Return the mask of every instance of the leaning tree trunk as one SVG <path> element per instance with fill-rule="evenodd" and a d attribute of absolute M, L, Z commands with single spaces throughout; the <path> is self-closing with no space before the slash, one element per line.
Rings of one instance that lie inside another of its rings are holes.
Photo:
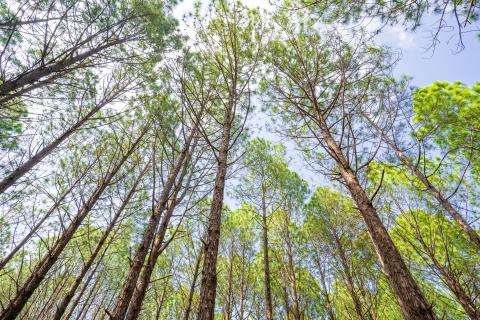
<path fill-rule="evenodd" d="M 480 311 L 475 303 L 475 297 L 469 296 L 459 279 L 460 274 L 444 263 L 442 263 L 438 260 L 432 247 L 432 246 L 425 242 L 423 237 L 417 227 L 419 226 L 409 223 L 411 227 L 415 229 L 414 235 L 420 244 L 421 248 L 415 248 L 415 250 L 424 252 L 430 259 L 433 263 L 432 269 L 437 273 L 439 273 L 441 278 L 450 290 L 455 296 L 466 313 L 472 320 L 476 319 L 480 319 Z M 397 199 L 393 196 L 392 198 L 398 209 L 404 214 L 404 211 Z M 407 242 L 402 233 L 399 233 L 399 236 Z"/>
<path fill-rule="evenodd" d="M 183 147 L 175 161 L 172 169 L 168 176 L 159 199 L 151 215 L 139 246 L 136 252 L 132 263 L 128 272 L 122 288 L 117 299 L 117 302 L 112 312 L 107 312 L 112 320 L 123 320 L 125 316 L 139 276 L 155 234 L 160 218 L 166 206 L 176 179 L 181 168 L 188 153 L 189 147 L 198 126 L 194 125 L 190 130 Z"/>
<path fill-rule="evenodd" d="M 57 307 L 53 320 L 60 320 L 65 312 L 70 302 L 73 298 L 84 277 L 94 262 L 97 256 L 107 239 L 110 233 L 114 228 L 118 220 L 134 194 L 137 189 L 137 187 L 144 175 L 148 167 L 148 164 L 141 173 L 136 179 L 132 187 L 122 202 L 121 206 L 116 212 L 113 218 L 106 229 L 89 258 L 84 264 L 79 274 Z"/>
<path fill-rule="evenodd" d="M 182 172 L 179 178 L 167 209 L 166 213 L 163 217 L 158 231 L 156 235 L 146 264 L 141 275 L 138 279 L 127 311 L 125 319 L 130 320 L 137 319 L 141 310 L 141 307 L 153 272 L 158 258 L 162 252 L 166 249 L 168 242 L 164 244 L 164 239 L 176 206 L 183 200 L 185 193 L 179 197 L 179 193 L 182 186 L 182 182 L 187 172 L 186 160 L 183 166 Z"/>
<path fill-rule="evenodd" d="M 197 280 L 201 263 L 201 261 L 203 254 L 203 247 L 201 247 L 195 263 L 195 265 L 193 277 L 189 292 L 186 309 L 185 308 L 184 320 L 189 320 L 190 316 L 191 308 L 192 310 L 193 297 L 195 290 Z"/>
<path fill-rule="evenodd" d="M 285 216 L 284 225 L 285 231 L 285 243 L 287 247 L 288 266 L 289 270 L 289 275 L 290 284 L 292 295 L 293 308 L 294 320 L 300 320 L 301 316 L 300 309 L 300 304 L 298 296 L 297 283 L 295 271 L 292 247 L 292 243 L 290 235 L 289 228 L 290 221 L 285 210 L 284 214 Z"/>
<path fill-rule="evenodd" d="M 31 170 L 35 166 L 54 151 L 57 147 L 74 133 L 97 112 L 103 107 L 112 101 L 119 94 L 119 90 L 104 99 L 93 108 L 84 116 L 81 118 L 73 125 L 61 134 L 61 135 L 44 147 L 29 159 L 14 170 L 0 182 L 0 194 L 4 192 L 14 184 L 19 179 Z"/>
<path fill-rule="evenodd" d="M 428 303 L 406 265 L 400 253 L 393 242 L 371 201 L 363 187 L 361 185 L 355 173 L 352 169 L 343 152 L 332 136 L 329 128 L 321 113 L 316 101 L 313 101 L 317 120 L 322 136 L 325 141 L 330 154 L 337 164 L 340 174 L 352 197 L 366 225 L 369 234 L 373 243 L 384 273 L 396 297 L 403 315 L 405 319 L 414 320 L 432 320 L 436 319 L 432 310 L 432 306 Z"/>
<path fill-rule="evenodd" d="M 50 64 L 42 65 L 34 69 L 24 73 L 18 76 L 14 79 L 8 80 L 0 84 L 0 106 L 12 99 L 9 95 L 17 90 L 30 86 L 37 88 L 36 84 L 44 78 L 57 73 L 61 73 L 63 74 L 78 69 L 74 67 L 79 63 L 109 48 L 126 42 L 129 39 L 116 39 L 116 40 L 93 48 L 77 55 L 73 50 L 68 57 Z"/>
<path fill-rule="evenodd" d="M 384 140 L 394 152 L 400 161 L 409 168 L 413 175 L 415 175 L 424 186 L 429 194 L 435 198 L 438 202 L 458 224 L 476 246 L 480 250 L 480 236 L 454 207 L 450 202 L 428 179 L 408 157 L 401 151 L 393 140 L 389 137 L 368 117 L 365 114 L 364 116 L 368 121 L 377 131 L 381 136 L 382 140 Z"/>
<path fill-rule="evenodd" d="M 38 287 L 58 258 L 60 254 L 66 246 L 82 223 L 85 218 L 96 203 L 113 178 L 120 169 L 124 163 L 134 151 L 145 133 L 145 130 L 136 141 L 132 145 L 126 154 L 122 156 L 118 162 L 114 166 L 110 172 L 106 175 L 90 197 L 79 211 L 71 223 L 57 240 L 49 251 L 35 268 L 31 275 L 17 292 L 16 296 L 10 300 L 7 306 L 0 315 L 0 320 L 12 320 L 17 317 L 33 293 Z"/>
<path fill-rule="evenodd" d="M 86 174 L 90 170 L 91 166 L 89 166 L 84 171 L 82 175 L 77 179 L 72 184 L 55 202 L 45 214 L 33 227 L 18 243 L 5 257 L 0 260 L 0 270 L 4 268 L 5 266 L 15 255 L 37 232 L 46 220 L 51 216 L 53 212 L 58 209 L 68 195 L 78 184 Z"/>

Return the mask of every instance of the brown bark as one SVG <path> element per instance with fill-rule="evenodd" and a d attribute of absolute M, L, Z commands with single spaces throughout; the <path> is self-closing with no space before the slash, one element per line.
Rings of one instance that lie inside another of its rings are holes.
<path fill-rule="evenodd" d="M 474 301 L 475 298 L 469 296 L 466 292 L 463 287 L 459 282 L 457 277 L 455 276 L 454 272 L 444 265 L 439 262 L 433 254 L 429 254 L 429 255 L 433 262 L 435 267 L 440 273 L 443 279 L 449 288 L 454 294 L 460 304 L 470 318 L 470 319 L 475 320 L 480 319 L 480 311 L 477 307 Z"/>
<path fill-rule="evenodd" d="M 202 246 L 196 260 L 193 277 L 189 292 L 186 309 L 185 308 L 184 320 L 189 320 L 192 307 L 193 297 L 195 290 L 197 279 L 198 278 L 201 261 L 201 259 L 203 255 L 203 248 Z"/>
<path fill-rule="evenodd" d="M 295 272 L 293 259 L 293 255 L 290 236 L 289 229 L 289 220 L 287 216 L 287 212 L 285 212 L 285 219 L 284 223 L 285 235 L 285 241 L 287 248 L 288 265 L 289 271 L 289 278 L 292 296 L 293 308 L 293 314 L 295 320 L 300 320 L 301 313 L 300 312 L 300 307 L 297 289 L 297 285 Z"/>
<path fill-rule="evenodd" d="M 270 267 L 269 256 L 268 249 L 269 251 L 268 236 L 267 214 L 266 209 L 265 194 L 266 190 L 262 185 L 262 248 L 263 252 L 264 272 L 265 299 L 266 306 L 265 307 L 265 316 L 267 320 L 273 320 L 273 310 L 271 293 L 270 272 Z"/>
<path fill-rule="evenodd" d="M 340 174 L 350 193 L 364 221 L 375 248 L 377 254 L 383 271 L 387 278 L 400 306 L 403 315 L 406 319 L 413 320 L 432 320 L 436 319 L 431 306 L 427 301 L 410 272 L 382 222 L 370 199 L 361 185 L 341 149 L 331 135 L 330 130 L 321 113 L 316 101 L 313 101 L 317 120 L 322 136 L 326 143 L 328 149 L 337 164 Z"/>
<path fill-rule="evenodd" d="M 240 282 L 240 295 L 239 299 L 240 304 L 239 309 L 239 320 L 243 320 L 244 316 L 244 313 L 245 287 L 245 248 L 246 247 L 242 246 L 242 266 Z M 184 319 L 187 320 L 189 319 Z"/>
<path fill-rule="evenodd" d="M 202 275 L 200 294 L 200 303 L 197 320 L 214 320 L 214 315 L 217 279 L 217 259 L 220 235 L 221 214 L 223 205 L 224 192 L 228 163 L 228 153 L 230 146 L 230 133 L 232 122 L 233 101 L 230 101 L 225 113 L 222 135 L 221 146 L 217 158 L 217 167 L 211 209 L 208 221 L 207 239 L 205 243 L 204 260 Z"/>
<path fill-rule="evenodd" d="M 232 319 L 233 297 L 233 262 L 234 256 L 233 245 L 233 237 L 230 241 L 229 270 L 228 268 L 227 281 L 228 285 L 227 292 L 227 302 L 225 306 L 225 310 L 226 320 L 230 320 Z"/>
<path fill-rule="evenodd" d="M 334 310 L 333 301 L 331 301 L 329 291 L 327 287 L 325 275 L 325 271 L 322 266 L 320 260 L 320 259 L 317 254 L 317 256 L 315 257 L 315 261 L 320 275 L 320 280 L 322 288 L 321 293 L 326 303 L 326 306 L 329 320 L 334 320 L 336 319 Z"/>
<path fill-rule="evenodd" d="M 146 264 L 141 275 L 137 281 L 126 315 L 125 319 L 130 320 L 137 319 L 141 310 L 142 303 L 146 293 L 153 272 L 155 268 L 155 265 L 160 255 L 166 248 L 167 243 L 164 244 L 164 239 L 176 206 L 181 202 L 185 193 L 180 197 L 178 196 L 181 188 L 183 180 L 187 172 L 186 162 L 183 166 L 182 172 L 179 178 L 167 209 L 166 213 L 163 217 L 158 231 L 156 235 Z"/>
<path fill-rule="evenodd" d="M 129 149 L 119 160 L 107 174 L 100 183 L 90 197 L 79 211 L 73 220 L 70 224 L 55 242 L 52 247 L 35 268 L 31 275 L 17 292 L 16 296 L 10 300 L 7 306 L 0 315 L 0 320 L 12 320 L 16 318 L 46 275 L 70 240 L 85 218 L 96 203 L 113 178 L 120 169 L 124 163 L 134 151 L 146 131 L 144 131 L 137 140 L 133 143 Z"/>
<path fill-rule="evenodd" d="M 117 299 L 117 302 L 113 310 L 109 313 L 111 319 L 122 320 L 125 316 L 131 299 L 135 289 L 135 285 L 139 277 L 147 255 L 150 248 L 161 216 L 167 204 L 170 194 L 178 174 L 183 165 L 185 159 L 187 155 L 189 148 L 197 127 L 194 125 L 190 130 L 183 147 L 176 159 L 163 188 L 161 195 L 151 215 L 139 246 L 136 252 L 132 263 L 128 272 L 122 288 Z"/>
<path fill-rule="evenodd" d="M 354 303 L 355 311 L 360 319 L 365 320 L 373 320 L 372 316 L 368 310 L 364 314 L 363 308 L 363 304 L 360 298 L 357 293 L 353 278 L 352 272 L 350 268 L 348 260 L 346 256 L 345 250 L 342 243 L 335 231 L 332 234 L 338 254 L 339 259 L 343 270 L 343 274 L 346 282 L 347 289 Z"/>
<path fill-rule="evenodd" d="M 97 112 L 103 107 L 112 101 L 118 95 L 119 91 L 116 91 L 104 99 L 93 108 L 84 116 L 73 125 L 65 131 L 62 134 L 39 151 L 33 156 L 14 170 L 0 182 L 0 194 L 6 191 L 10 187 L 19 179 L 27 173 L 42 160 L 53 152 L 57 147 L 74 133 Z"/>
<path fill-rule="evenodd" d="M 134 194 L 136 190 L 138 185 L 143 177 L 148 167 L 148 164 L 141 173 L 136 179 L 132 187 L 124 199 L 121 205 L 115 214 L 113 218 L 109 224 L 106 229 L 89 258 L 84 264 L 79 274 L 76 278 L 74 282 L 69 289 L 60 302 L 57 306 L 55 314 L 53 318 L 55 320 L 60 320 L 63 315 L 67 309 L 68 305 L 73 298 L 76 291 L 80 285 L 84 277 L 94 262 L 98 254 L 101 250 L 111 232 L 114 228 L 118 220 Z"/>
<path fill-rule="evenodd" d="M 66 191 L 59 197 L 48 211 L 33 227 L 22 239 L 0 262 L 0 269 L 2 269 L 14 256 L 30 239 L 38 230 L 43 224 L 51 215 L 63 202 L 63 201 L 67 196 L 81 180 L 91 167 L 89 166 L 85 171 Z"/>
<path fill-rule="evenodd" d="M 77 50 L 72 50 L 67 57 L 46 65 L 42 65 L 30 71 L 24 73 L 11 80 L 7 80 L 0 85 L 0 97 L 2 97 L 1 103 L 3 104 L 9 100 L 8 94 L 14 91 L 25 87 L 29 85 L 34 85 L 43 78 L 60 72 L 62 73 L 75 70 L 77 64 L 111 47 L 122 44 L 128 40 L 126 39 L 117 39 L 110 42 L 92 48 L 84 52 L 77 54 L 75 54 Z"/>
<path fill-rule="evenodd" d="M 454 207 L 450 202 L 428 179 L 408 157 L 399 149 L 394 141 L 390 138 L 368 117 L 364 115 L 371 125 L 374 126 L 377 131 L 381 136 L 382 140 L 386 142 L 395 153 L 398 158 L 403 164 L 409 168 L 413 175 L 415 175 L 425 187 L 427 192 L 437 200 L 438 202 L 449 214 L 457 223 L 475 245 L 480 249 L 480 236 Z"/>
<path fill-rule="evenodd" d="M 73 302 L 70 310 L 66 316 L 65 315 L 64 319 L 71 319 L 76 307 L 79 305 L 82 298 L 89 286 L 90 282 L 93 278 L 97 272 L 98 267 L 101 265 L 101 259 L 100 259 L 96 262 L 95 266 L 85 281 L 76 298 Z"/>

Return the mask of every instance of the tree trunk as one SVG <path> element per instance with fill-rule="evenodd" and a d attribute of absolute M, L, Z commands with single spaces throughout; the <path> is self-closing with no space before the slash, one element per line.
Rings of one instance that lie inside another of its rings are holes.
<path fill-rule="evenodd" d="M 346 283 L 347 289 L 354 303 L 355 311 L 360 319 L 364 320 L 368 319 L 373 320 L 373 319 L 369 312 L 364 315 L 362 303 L 357 293 L 352 274 L 344 248 L 341 242 L 341 240 L 338 236 L 334 230 L 332 236 L 335 242 L 335 245 L 337 249 L 338 255 L 343 271 Z"/>
<path fill-rule="evenodd" d="M 382 140 L 386 142 L 395 153 L 398 158 L 403 164 L 409 168 L 413 175 L 415 175 L 425 187 L 428 193 L 435 198 L 438 202 L 458 224 L 460 227 L 467 235 L 474 244 L 480 249 L 480 236 L 454 207 L 450 202 L 428 179 L 418 168 L 397 146 L 395 142 L 391 139 L 368 117 L 364 115 L 367 120 L 377 131 L 381 136 Z"/>
<path fill-rule="evenodd" d="M 166 181 L 160 197 L 151 215 L 139 246 L 135 254 L 134 258 L 127 275 L 122 288 L 117 299 L 117 303 L 113 310 L 109 313 L 112 320 L 122 320 L 125 316 L 138 279 L 153 239 L 161 216 L 167 204 L 174 183 L 187 155 L 189 148 L 197 127 L 193 125 L 187 137 L 183 147 L 180 153 L 176 159 L 173 167 Z"/>
<path fill-rule="evenodd" d="M 232 124 L 233 101 L 230 101 L 227 109 L 226 107 L 223 127 L 221 144 L 217 159 L 217 167 L 211 209 L 208 221 L 207 239 L 205 243 L 204 260 L 202 275 L 200 294 L 200 303 L 197 320 L 214 320 L 214 315 L 217 279 L 217 259 L 220 235 L 221 215 L 223 204 L 224 192 L 228 163 L 228 154 L 230 146 L 230 132 Z"/>
<path fill-rule="evenodd" d="M 134 194 L 136 190 L 138 185 L 143 177 L 148 167 L 148 164 L 145 168 L 137 178 L 134 183 L 128 194 L 127 194 L 120 207 L 115 214 L 113 218 L 106 229 L 89 258 L 84 264 L 79 274 L 70 288 L 61 301 L 57 306 L 55 314 L 53 318 L 55 320 L 60 320 L 63 315 L 67 309 L 68 305 L 73 298 L 76 291 L 80 285 L 84 277 L 94 262 L 97 256 L 107 239 L 110 233 L 114 228 L 118 220 Z"/>
<path fill-rule="evenodd" d="M 293 259 L 293 255 L 289 230 L 289 217 L 288 219 L 286 210 L 285 209 L 284 215 L 285 213 L 284 229 L 285 227 L 285 242 L 287 246 L 287 255 L 288 259 L 289 275 L 290 285 L 292 293 L 293 310 L 294 318 L 296 320 L 300 320 L 300 307 L 297 289 L 297 284 L 296 279 Z"/>
<path fill-rule="evenodd" d="M 383 270 L 396 297 L 404 317 L 410 320 L 432 320 L 436 319 L 431 306 L 427 301 L 407 267 L 371 202 L 370 199 L 361 185 L 338 144 L 336 143 L 331 134 L 328 126 L 321 114 L 318 106 L 314 105 L 317 120 L 322 135 L 333 158 L 337 164 L 342 178 L 348 189 L 367 227 L 368 232 L 371 238 Z"/>
<path fill-rule="evenodd" d="M 38 287 L 50 269 L 57 260 L 59 256 L 83 221 L 100 197 L 118 171 L 133 152 L 144 135 L 145 130 L 136 141 L 132 145 L 126 154 L 122 156 L 118 162 L 104 178 L 84 205 L 78 212 L 74 219 L 67 228 L 57 240 L 49 251 L 35 268 L 31 275 L 17 292 L 17 294 L 9 303 L 0 315 L 0 320 L 12 320 L 17 317 L 33 293 Z"/>
<path fill-rule="evenodd" d="M 125 319 L 130 320 L 137 319 L 141 309 L 142 303 L 146 293 L 153 272 L 155 268 L 155 265 L 160 255 L 167 246 L 163 245 L 166 232 L 170 224 L 170 221 L 175 208 L 184 197 L 179 198 L 178 195 L 181 188 L 183 180 L 187 172 L 186 162 L 183 167 L 182 172 L 179 178 L 166 213 L 163 217 L 160 227 L 156 235 L 146 264 L 141 275 L 138 279 L 127 312 Z"/>
<path fill-rule="evenodd" d="M 268 237 L 268 233 L 267 216 L 265 198 L 265 189 L 262 185 L 262 248 L 263 252 L 264 272 L 265 299 L 266 306 L 265 307 L 265 316 L 267 320 L 273 320 L 273 310 L 271 293 L 270 272 L 269 256 L 268 249 L 269 251 Z"/>
<path fill-rule="evenodd" d="M 243 320 L 244 316 L 244 310 L 245 290 L 245 246 L 242 245 L 242 266 L 240 284 L 240 295 L 239 299 L 240 304 L 239 309 L 239 320 Z M 189 320 L 187 319 L 186 319 L 184 320 Z"/>
<path fill-rule="evenodd" d="M 192 307 L 193 297 L 195 290 L 197 280 L 199 273 L 200 266 L 203 253 L 203 248 L 202 246 L 196 260 L 193 277 L 189 292 L 186 309 L 185 308 L 184 320 L 189 320 Z"/>
<path fill-rule="evenodd" d="M 24 73 L 11 80 L 8 80 L 0 84 L 0 106 L 9 100 L 10 100 L 8 95 L 13 91 L 23 88 L 29 85 L 34 85 L 43 78 L 50 75 L 60 72 L 63 73 L 75 70 L 74 65 L 87 59 L 100 52 L 109 48 L 123 43 L 127 41 L 127 39 L 117 39 L 117 40 L 101 45 L 95 47 L 82 53 L 75 55 L 74 54 L 76 50 L 70 52 L 68 57 L 47 65 L 42 65 L 30 71 Z"/>
<path fill-rule="evenodd" d="M 234 257 L 233 250 L 233 237 L 230 241 L 230 245 L 229 266 L 227 278 L 228 278 L 227 301 L 225 308 L 226 316 L 226 320 L 231 320 L 232 318 L 233 295 L 233 261 Z"/>
<path fill-rule="evenodd" d="M 120 93 L 117 91 L 106 98 L 99 103 L 89 112 L 54 140 L 44 147 L 33 156 L 14 170 L 0 182 L 0 194 L 5 192 L 10 187 L 19 179 L 27 173 L 42 160 L 49 155 L 63 142 L 74 133 L 97 112 L 103 107 L 112 101 Z"/>
<path fill-rule="evenodd" d="M 318 254 L 315 259 L 320 276 L 320 280 L 322 288 L 321 293 L 323 297 L 326 302 L 326 306 L 329 320 L 334 320 L 336 319 L 334 309 L 333 302 L 331 301 L 329 292 L 327 287 L 325 275 L 325 272 L 320 262 L 320 258 L 319 259 Z"/>
<path fill-rule="evenodd" d="M 458 278 L 458 272 L 452 269 L 448 266 L 449 262 L 443 263 L 439 262 L 431 245 L 427 244 L 418 229 L 418 225 L 414 225 L 409 223 L 411 227 L 415 229 L 414 235 L 420 244 L 423 250 L 433 263 L 433 269 L 440 273 L 440 277 L 446 284 L 450 290 L 455 296 L 466 313 L 472 320 L 476 319 L 480 319 L 480 312 L 475 303 L 475 297 L 470 297 L 464 289 Z M 396 198 L 392 197 L 393 200 L 399 210 L 403 213 L 405 212 Z M 412 244 L 417 251 L 421 250 Z M 402 234 L 399 234 L 400 237 L 404 238 Z M 408 243 L 412 243 L 409 240 Z"/>

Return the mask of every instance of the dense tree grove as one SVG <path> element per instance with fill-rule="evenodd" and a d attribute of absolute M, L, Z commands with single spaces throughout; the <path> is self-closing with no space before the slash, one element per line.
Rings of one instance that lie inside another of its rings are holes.
<path fill-rule="evenodd" d="M 205 3 L 192 2 L 190 11 L 180 23 L 172 15 L 177 1 L 141 0 L 0 0 L 0 320 L 25 319 L 110 319 L 287 320 L 480 319 L 480 85 L 438 81 L 421 88 L 413 87 L 408 77 L 396 78 L 393 72 L 400 55 L 377 41 L 377 33 L 390 24 L 414 31 L 429 16 L 439 19 L 426 46 L 435 47 L 450 24 L 454 25 L 458 50 L 468 46 L 464 35 L 476 31 L 480 7 L 477 1 L 334 1 L 328 0 L 274 1 L 264 11 L 233 0 L 210 0 Z M 377 20 L 381 27 L 373 33 L 363 26 L 365 19 Z"/>

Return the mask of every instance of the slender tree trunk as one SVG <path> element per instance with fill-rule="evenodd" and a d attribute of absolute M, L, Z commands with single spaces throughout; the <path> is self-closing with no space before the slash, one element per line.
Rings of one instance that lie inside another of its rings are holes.
<path fill-rule="evenodd" d="M 134 183 L 128 194 L 127 194 L 120 207 L 115 214 L 113 218 L 106 229 L 89 258 L 84 264 L 79 274 L 76 278 L 74 282 L 68 291 L 64 296 L 61 301 L 57 306 L 55 314 L 53 318 L 55 320 L 60 320 L 63 315 L 67 309 L 68 305 L 73 298 L 84 277 L 94 262 L 97 256 L 107 239 L 110 233 L 114 228 L 118 220 L 126 207 L 130 201 L 136 190 L 148 167 L 148 164 L 145 168 L 137 178 Z"/>
<path fill-rule="evenodd" d="M 287 211 L 284 212 L 285 216 L 285 242 L 287 246 L 287 252 L 289 272 L 290 288 L 291 286 L 292 293 L 293 311 L 295 320 L 300 320 L 300 307 L 297 289 L 297 285 L 294 266 L 292 249 L 290 236 L 289 229 L 289 220 L 287 217 Z"/>
<path fill-rule="evenodd" d="M 93 299 L 91 300 L 92 297 L 94 297 L 101 283 L 101 281 L 97 281 L 95 282 L 94 282 L 92 287 L 87 296 L 85 301 L 82 306 L 80 310 L 79 316 L 76 318 L 79 320 L 81 320 L 86 317 L 87 313 L 90 308 L 93 301 Z"/>
<path fill-rule="evenodd" d="M 151 215 L 139 246 L 136 252 L 132 263 L 128 272 L 122 288 L 117 299 L 116 307 L 109 313 L 111 320 L 122 320 L 125 316 L 139 276 L 155 234 L 160 218 L 167 204 L 171 191 L 190 148 L 190 145 L 197 128 L 195 124 L 191 129 L 187 137 L 183 147 L 180 153 L 176 159 L 173 167 L 166 181 L 160 197 Z"/>
<path fill-rule="evenodd" d="M 243 320 L 244 318 L 244 310 L 245 290 L 245 248 L 246 247 L 242 246 L 242 266 L 240 284 L 240 296 L 239 301 L 240 299 L 239 314 L 239 320 Z M 189 319 L 184 319 L 187 320 Z"/>
<path fill-rule="evenodd" d="M 270 274 L 269 251 L 268 236 L 267 213 L 266 211 L 265 194 L 266 191 L 264 186 L 262 186 L 262 247 L 263 251 L 264 273 L 265 299 L 265 312 L 266 312 L 265 316 L 267 320 L 273 320 L 273 310 L 271 293 Z"/>
<path fill-rule="evenodd" d="M 24 237 L 0 262 L 0 270 L 4 268 L 4 267 L 14 256 L 30 239 L 38 230 L 57 208 L 61 205 L 63 201 L 67 196 L 81 180 L 90 169 L 91 167 L 90 165 L 84 172 L 55 202 L 45 215 L 34 226 Z"/>
<path fill-rule="evenodd" d="M 480 249 L 480 236 L 454 207 L 450 202 L 428 179 L 408 157 L 401 151 L 393 140 L 384 133 L 382 129 L 377 126 L 370 118 L 365 115 L 364 116 L 368 121 L 377 131 L 381 136 L 382 140 L 386 142 L 395 153 L 398 158 L 403 164 L 409 168 L 413 175 L 415 175 L 425 187 L 427 192 L 436 199 L 439 203 L 459 225 L 461 229 L 465 232 L 472 242 Z"/>
<path fill-rule="evenodd" d="M 0 315 L 0 320 L 12 320 L 16 318 L 46 275 L 70 240 L 85 218 L 96 203 L 113 178 L 125 162 L 134 151 L 145 133 L 145 130 L 136 141 L 132 145 L 126 154 L 122 156 L 107 175 L 103 179 L 96 189 L 80 210 L 67 228 L 57 240 L 49 251 L 35 268 L 31 275 L 17 292 L 16 296 L 9 302 L 7 306 Z"/>
<path fill-rule="evenodd" d="M 161 297 L 159 302 L 156 308 L 156 312 L 155 319 L 158 320 L 160 319 L 160 316 L 163 305 L 165 299 L 166 291 L 167 286 L 165 285 L 164 284 Z"/>
<path fill-rule="evenodd" d="M 355 311 L 360 319 L 364 320 L 368 319 L 373 320 L 372 316 L 368 312 L 364 315 L 363 309 L 363 305 L 360 298 L 357 293 L 352 274 L 344 248 L 342 243 L 336 232 L 332 232 L 332 236 L 335 242 L 335 245 L 337 249 L 338 255 L 345 279 L 347 288 L 354 303 Z"/>
<path fill-rule="evenodd" d="M 434 264 L 436 269 L 440 271 L 443 279 L 449 288 L 455 296 L 460 304 L 467 314 L 472 320 L 476 320 L 480 319 L 480 311 L 477 307 L 475 303 L 475 297 L 470 297 L 466 292 L 463 287 L 459 282 L 458 279 L 452 270 L 445 266 L 440 263 L 433 254 L 429 254 Z"/>
<path fill-rule="evenodd" d="M 230 134 L 232 123 L 233 101 L 230 101 L 225 113 L 220 150 L 217 157 L 217 167 L 211 209 L 208 221 L 207 239 L 205 243 L 204 260 L 202 275 L 200 294 L 200 303 L 197 320 L 214 320 L 214 315 L 217 279 L 217 259 L 220 235 L 221 215 L 223 204 L 224 192 L 228 163 L 228 154 L 230 146 Z"/>
<path fill-rule="evenodd" d="M 326 281 L 325 272 L 320 262 L 320 260 L 318 256 L 314 258 L 320 275 L 320 280 L 322 288 L 321 293 L 323 297 L 326 302 L 326 306 L 329 320 L 334 320 L 336 319 L 334 309 L 333 302 L 331 301 L 329 291 L 327 287 Z"/>
<path fill-rule="evenodd" d="M 151 277 L 155 268 L 155 265 L 160 255 L 166 247 L 163 242 L 168 228 L 170 224 L 170 221 L 176 207 L 183 197 L 179 198 L 178 195 L 181 188 L 183 180 L 187 172 L 187 167 L 185 162 L 181 173 L 172 196 L 166 213 L 163 217 L 158 231 L 156 235 L 146 264 L 143 269 L 143 271 L 137 281 L 126 315 L 125 319 L 130 320 L 137 319 L 141 309 L 142 303 L 149 285 Z"/>
<path fill-rule="evenodd" d="M 315 100 L 314 103 L 314 108 L 316 112 L 316 117 L 323 137 L 332 156 L 336 162 L 343 180 L 349 190 L 366 225 L 369 234 L 372 240 L 384 273 L 386 276 L 399 304 L 403 315 L 406 319 L 413 320 L 431 320 L 436 319 L 431 306 L 425 298 L 402 258 L 371 202 L 367 194 L 361 185 L 338 144 L 334 140 Z"/>
<path fill-rule="evenodd" d="M 44 147 L 33 156 L 14 170 L 0 182 L 0 194 L 5 192 L 9 188 L 19 179 L 31 170 L 35 166 L 54 151 L 57 147 L 74 133 L 97 112 L 103 107 L 112 101 L 120 93 L 118 92 L 113 93 L 98 104 L 84 116 L 73 125 L 61 134 L 61 135 Z"/>
<path fill-rule="evenodd" d="M 94 268 L 90 273 L 79 292 L 79 293 L 73 303 L 71 308 L 67 315 L 64 319 L 71 319 L 76 307 L 79 305 L 82 298 L 89 286 L 90 282 L 93 278 L 97 271 L 97 270 L 101 263 L 101 262 L 100 258 L 96 263 Z"/>
<path fill-rule="evenodd" d="M 228 286 L 227 293 L 227 302 L 225 308 L 226 316 L 226 320 L 231 320 L 232 318 L 233 295 L 233 261 L 234 257 L 233 253 L 233 237 L 230 242 L 230 252 L 229 259 L 230 259 L 229 263 L 229 267 L 227 277 Z"/>
<path fill-rule="evenodd" d="M 203 248 L 202 246 L 196 260 L 193 277 L 189 292 L 186 309 L 185 308 L 184 320 L 189 320 L 192 307 L 193 298 L 198 277 L 200 268 L 201 260 L 201 259 L 203 255 Z"/>

